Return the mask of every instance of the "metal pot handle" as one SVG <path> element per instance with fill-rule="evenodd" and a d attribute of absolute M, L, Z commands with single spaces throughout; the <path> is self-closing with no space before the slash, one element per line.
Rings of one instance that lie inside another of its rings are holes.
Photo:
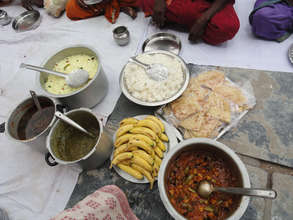
<path fill-rule="evenodd" d="M 4 133 L 5 131 L 5 123 L 4 121 L 1 125 L 0 123 L 0 133 Z"/>
<path fill-rule="evenodd" d="M 51 152 L 47 152 L 45 156 L 45 160 L 49 166 L 55 166 L 59 164 L 55 161 L 55 160 L 50 153 Z M 51 158 L 54 162 L 51 162 L 50 159 Z"/>

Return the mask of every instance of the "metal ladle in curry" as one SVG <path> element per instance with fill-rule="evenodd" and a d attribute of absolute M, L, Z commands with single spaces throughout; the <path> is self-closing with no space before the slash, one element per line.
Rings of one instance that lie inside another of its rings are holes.
<path fill-rule="evenodd" d="M 274 190 L 265 189 L 257 188 L 251 188 L 231 187 L 215 187 L 207 181 L 203 180 L 205 181 L 201 181 L 198 187 L 197 191 L 199 195 L 203 198 L 208 198 L 212 192 L 216 192 L 214 191 L 221 192 L 235 194 L 250 196 L 263 197 L 261 198 L 275 199 L 277 196 L 277 192 Z"/>
<path fill-rule="evenodd" d="M 65 78 L 66 84 L 71 87 L 73 88 L 77 88 L 81 86 L 88 81 L 89 77 L 89 73 L 85 70 L 81 69 L 79 69 L 68 74 L 66 74 L 59 72 L 51 70 L 50 70 L 40 67 L 27 64 L 21 63 L 20 68 L 24 68 L 36 71 L 43 72 L 59 76 Z"/>

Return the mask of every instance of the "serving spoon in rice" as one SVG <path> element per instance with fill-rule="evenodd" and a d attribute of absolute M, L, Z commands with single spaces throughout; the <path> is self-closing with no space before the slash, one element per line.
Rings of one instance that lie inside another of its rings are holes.
<path fill-rule="evenodd" d="M 145 69 L 146 72 L 148 76 L 152 79 L 156 81 L 162 81 L 166 79 L 167 79 L 168 75 L 168 70 L 166 66 L 162 64 L 157 63 L 149 64 L 144 63 L 140 61 L 134 57 L 132 57 L 128 60 L 140 66 Z"/>
<path fill-rule="evenodd" d="M 66 84 L 69 86 L 73 88 L 77 88 L 82 86 L 83 84 L 87 82 L 89 78 L 89 74 L 86 70 L 80 69 L 75 70 L 68 74 L 66 74 L 59 72 L 51 70 L 49 70 L 45 68 L 31 65 L 23 63 L 21 63 L 20 68 L 24 68 L 36 71 L 43 72 L 50 74 L 56 75 L 61 77 L 65 78 Z"/>

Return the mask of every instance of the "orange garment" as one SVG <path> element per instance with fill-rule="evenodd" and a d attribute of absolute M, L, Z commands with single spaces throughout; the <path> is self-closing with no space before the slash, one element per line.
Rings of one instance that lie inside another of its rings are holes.
<path fill-rule="evenodd" d="M 136 0 L 119 0 L 103 1 L 94 5 L 85 5 L 82 0 L 70 0 L 67 2 L 66 9 L 66 13 L 67 17 L 73 20 L 77 20 L 82 19 L 98 16 L 104 14 L 108 21 L 112 23 L 115 23 L 119 15 L 120 11 L 121 8 L 126 7 L 137 7 Z"/>

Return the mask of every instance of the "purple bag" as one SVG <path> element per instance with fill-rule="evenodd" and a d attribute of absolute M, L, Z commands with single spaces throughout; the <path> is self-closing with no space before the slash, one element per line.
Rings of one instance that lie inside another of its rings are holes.
<path fill-rule="evenodd" d="M 275 40 L 281 42 L 288 38 L 293 31 L 293 6 L 289 5 L 288 1 L 282 0 L 257 0 L 255 4 L 254 9 L 251 13 L 249 17 L 250 24 L 252 25 L 252 30 L 255 35 L 262 38 L 269 40 Z"/>

